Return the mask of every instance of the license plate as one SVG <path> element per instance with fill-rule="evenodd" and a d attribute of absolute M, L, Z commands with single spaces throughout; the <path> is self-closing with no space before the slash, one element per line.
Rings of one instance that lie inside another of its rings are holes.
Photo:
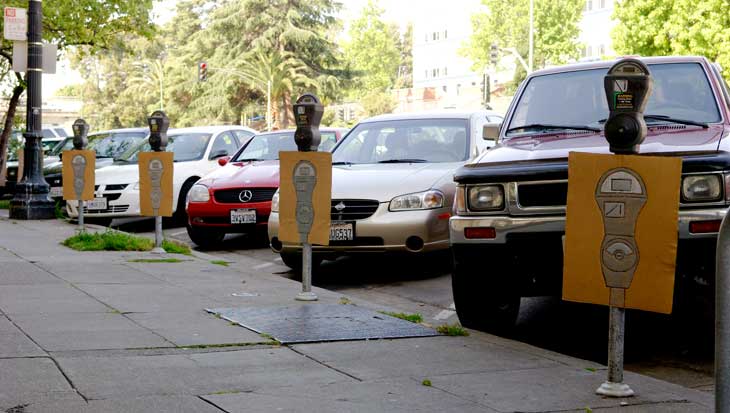
<path fill-rule="evenodd" d="M 331 222 L 330 239 L 332 241 L 352 241 L 354 238 L 354 223 L 350 222 Z"/>
<path fill-rule="evenodd" d="M 256 224 L 256 209 L 235 209 L 230 211 L 230 220 L 231 224 Z"/>
<path fill-rule="evenodd" d="M 50 190 L 50 196 L 55 198 L 56 197 L 62 197 L 63 195 L 63 187 L 51 187 Z"/>
<path fill-rule="evenodd" d="M 95 198 L 94 200 L 86 201 L 85 205 L 88 210 L 103 210 L 107 209 L 107 199 L 103 197 L 101 198 Z"/>

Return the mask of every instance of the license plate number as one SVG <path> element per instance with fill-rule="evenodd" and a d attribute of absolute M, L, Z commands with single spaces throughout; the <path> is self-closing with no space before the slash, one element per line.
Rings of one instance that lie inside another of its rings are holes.
<path fill-rule="evenodd" d="M 235 209 L 230 211 L 230 220 L 231 224 L 256 224 L 256 209 Z"/>
<path fill-rule="evenodd" d="M 354 239 L 354 224 L 350 222 L 334 222 L 331 223 L 330 238 L 331 241 L 350 241 Z"/>
<path fill-rule="evenodd" d="M 50 190 L 50 196 L 53 197 L 59 197 L 63 196 L 63 187 L 51 187 Z"/>
<path fill-rule="evenodd" d="M 94 200 L 86 201 L 86 205 L 85 205 L 88 210 L 103 210 L 107 209 L 107 199 L 103 197 L 101 198 L 95 198 Z"/>

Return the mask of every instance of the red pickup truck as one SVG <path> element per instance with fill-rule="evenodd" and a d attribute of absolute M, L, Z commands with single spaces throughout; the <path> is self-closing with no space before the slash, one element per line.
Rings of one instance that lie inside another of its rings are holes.
<path fill-rule="evenodd" d="M 563 265 L 562 238 L 564 231 L 568 171 L 567 158 L 570 151 L 610 153 L 602 129 L 609 112 L 602 81 L 613 60 L 564 66 L 537 71 L 529 75 L 519 88 L 503 122 L 485 127 L 485 139 L 497 139 L 496 146 L 456 172 L 455 179 L 458 185 L 454 215 L 450 220 L 450 240 L 454 257 L 452 280 L 456 311 L 463 325 L 493 331 L 509 329 L 516 322 L 521 296 L 560 295 Z M 681 294 L 713 293 L 714 287 L 715 244 L 719 225 L 730 204 L 730 93 L 718 66 L 701 57 L 643 57 L 654 79 L 654 89 L 645 111 L 648 134 L 640 149 L 640 154 L 682 157 L 683 161 L 680 204 L 675 302 Z"/>

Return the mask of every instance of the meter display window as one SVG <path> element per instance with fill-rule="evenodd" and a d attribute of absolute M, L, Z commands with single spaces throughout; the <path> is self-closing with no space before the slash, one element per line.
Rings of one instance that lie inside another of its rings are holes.
<path fill-rule="evenodd" d="M 356 164 L 435 162 L 458 162 L 466 160 L 468 156 L 468 119 L 426 119 L 422 120 L 410 120 L 360 123 L 333 152 L 333 163 L 341 162 Z"/>
<path fill-rule="evenodd" d="M 609 113 L 605 95 L 603 79 L 609 69 L 592 69 L 579 71 L 542 75 L 531 79 L 520 96 L 515 111 L 506 130 L 513 129 L 505 135 L 511 137 L 540 133 L 544 133 L 545 129 L 535 128 L 518 129 L 522 126 L 537 124 L 601 127 Z M 654 87 L 644 112 L 647 115 L 655 115 L 707 123 L 719 122 L 721 118 L 711 86 L 702 66 L 697 63 L 669 63 L 648 65 L 654 80 Z M 647 124 L 666 122 L 659 119 L 647 119 Z"/>

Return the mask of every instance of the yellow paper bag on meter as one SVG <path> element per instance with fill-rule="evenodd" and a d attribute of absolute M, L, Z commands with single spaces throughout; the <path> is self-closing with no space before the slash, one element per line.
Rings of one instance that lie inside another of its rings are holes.
<path fill-rule="evenodd" d="M 62 156 L 63 200 L 76 200 L 80 199 L 85 201 L 94 199 L 95 174 L 95 159 L 96 153 L 92 150 L 65 150 Z M 79 198 L 77 190 L 81 192 L 81 198 Z"/>
<path fill-rule="evenodd" d="M 329 245 L 330 229 L 331 195 L 332 168 L 331 163 L 331 152 L 307 152 L 289 151 L 280 153 L 279 221 L 280 221 L 278 238 L 283 242 L 300 244 L 300 236 L 296 213 L 297 205 L 297 199 L 294 180 L 294 169 L 300 161 L 310 162 L 313 166 L 316 176 L 316 181 L 313 185 L 312 206 L 314 214 L 308 239 L 310 244 Z"/>
<path fill-rule="evenodd" d="M 644 183 L 646 194 L 636 217 L 634 238 L 638 261 L 629 286 L 625 291 L 624 307 L 668 314 L 672 311 L 678 229 L 679 188 L 682 164 L 680 158 L 627 155 L 603 155 L 571 152 L 569 156 L 569 178 L 564 255 L 563 300 L 609 305 L 609 289 L 604 278 L 601 256 L 604 239 L 604 216 L 631 216 L 630 211 L 622 211 L 620 202 L 604 203 L 602 211 L 598 185 L 600 180 L 617 168 L 634 174 Z M 617 192 L 623 190 L 618 184 Z"/>
<path fill-rule="evenodd" d="M 170 152 L 139 152 L 139 178 L 140 214 L 143 216 L 161 216 L 168 217 L 172 216 L 173 192 L 174 153 Z"/>

